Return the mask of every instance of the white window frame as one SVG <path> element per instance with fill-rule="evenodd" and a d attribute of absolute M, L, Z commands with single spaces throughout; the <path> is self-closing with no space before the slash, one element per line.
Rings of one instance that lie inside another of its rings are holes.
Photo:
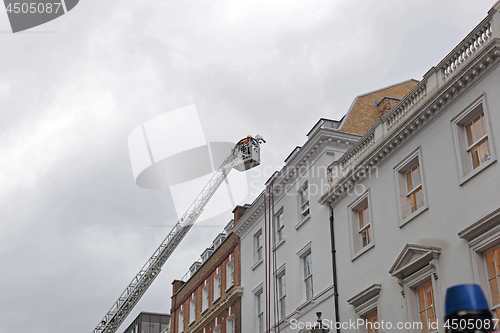
<path fill-rule="evenodd" d="M 437 322 L 441 322 L 440 318 L 444 318 L 444 314 L 442 310 L 442 306 L 438 306 L 440 301 L 437 296 L 439 296 L 437 280 L 433 276 L 433 270 L 432 266 L 428 266 L 420 271 L 416 272 L 407 278 L 403 280 L 405 292 L 406 297 L 407 309 L 410 322 L 420 322 L 420 312 L 417 291 L 418 288 L 430 282 L 432 286 L 434 298 L 436 317 Z M 439 326 L 437 330 L 433 330 L 429 329 L 429 333 L 437 333 L 440 328 Z M 421 332 L 421 330 L 413 330 L 416 332 Z"/>
<path fill-rule="evenodd" d="M 286 239 L 285 235 L 284 220 L 284 210 L 282 207 L 275 216 L 275 247 L 277 247 L 283 243 Z"/>
<path fill-rule="evenodd" d="M 490 287 L 488 281 L 488 277 L 485 254 L 499 246 L 500 246 L 500 208 L 497 209 L 488 214 L 458 233 L 458 236 L 468 241 L 470 255 L 473 272 L 473 282 L 480 285 L 485 292 L 488 301 L 490 306 L 493 304 Z M 492 307 L 492 311 L 496 308 Z"/>
<path fill-rule="evenodd" d="M 312 259 L 312 242 L 310 241 L 297 252 L 297 254 L 300 260 L 301 274 L 303 279 L 303 283 L 304 292 L 302 293 L 305 297 L 305 301 L 307 302 L 313 299 L 314 295 L 314 275 Z M 306 258 L 310 255 L 310 274 L 306 276 Z M 310 278 L 311 283 L 311 287 L 307 289 L 307 282 Z M 312 290 L 309 295 L 308 289 Z"/>
<path fill-rule="evenodd" d="M 304 280 L 306 292 L 306 300 L 312 299 L 314 296 L 313 276 L 312 263 L 312 254 L 313 253 L 309 252 L 302 257 L 303 261 L 304 275 Z M 306 268 L 308 267 L 309 265 L 309 274 L 307 274 Z M 308 281 L 310 281 L 310 286 L 308 289 Z"/>
<path fill-rule="evenodd" d="M 196 296 L 193 296 L 189 304 L 190 309 L 189 310 L 189 325 L 190 325 L 195 322 L 196 318 Z"/>
<path fill-rule="evenodd" d="M 236 315 L 232 314 L 228 316 L 226 320 L 226 333 L 235 333 L 235 316 Z"/>
<path fill-rule="evenodd" d="M 492 164 L 497 160 L 490 122 L 490 118 L 485 95 L 484 93 L 455 117 L 451 120 L 454 143 L 459 175 L 459 184 L 462 185 L 470 179 Z M 484 136 L 488 138 L 488 143 L 490 151 L 490 158 L 486 161 L 477 167 L 473 168 L 466 135 L 465 126 L 481 113 L 484 113 L 485 122 L 487 134 Z"/>
<path fill-rule="evenodd" d="M 374 225 L 372 215 L 371 205 L 370 194 L 369 190 L 367 190 L 348 206 L 348 215 L 350 230 L 351 252 L 351 259 L 353 261 L 364 253 L 369 250 L 375 246 Z M 362 244 L 362 240 L 360 236 L 361 229 L 359 227 L 359 211 L 367 205 L 368 207 L 369 224 L 364 226 L 363 230 L 369 225 L 370 227 L 370 243 L 363 247 Z"/>
<path fill-rule="evenodd" d="M 255 307 L 256 328 L 255 332 L 260 333 L 264 333 L 265 328 L 264 325 L 265 325 L 264 304 L 263 283 L 262 283 L 256 287 L 253 291 L 255 302 Z"/>
<path fill-rule="evenodd" d="M 226 265 L 226 291 L 233 286 L 234 286 L 234 267 L 235 269 L 234 262 L 234 257 L 232 257 Z"/>
<path fill-rule="evenodd" d="M 214 300 L 213 303 L 214 303 L 221 298 L 222 289 L 221 282 L 222 281 L 221 276 L 221 272 L 217 272 L 217 273 L 214 277 L 213 296 Z"/>
<path fill-rule="evenodd" d="M 373 284 L 373 285 L 364 290 L 347 300 L 348 303 L 353 306 L 356 316 L 356 320 L 361 319 L 366 320 L 371 314 L 377 313 L 378 322 L 380 322 L 381 315 L 379 310 L 380 308 L 380 298 L 379 296 L 381 288 L 381 284 Z M 361 325 L 358 330 L 359 333 L 367 333 L 368 331 L 365 326 Z M 381 332 L 381 328 L 377 331 Z"/>
<path fill-rule="evenodd" d="M 310 217 L 311 213 L 310 212 L 310 201 L 309 186 L 308 181 L 306 181 L 302 184 L 297 192 L 298 196 L 299 221 L 299 223 L 306 220 Z M 303 203 L 302 200 L 305 191 L 307 191 L 307 201 Z"/>
<path fill-rule="evenodd" d="M 180 333 L 184 332 L 184 309 L 182 309 L 179 311 L 178 318 L 178 332 Z"/>
<path fill-rule="evenodd" d="M 428 205 L 424 173 L 422 156 L 420 147 L 419 147 L 397 165 L 394 169 L 396 189 L 398 196 L 398 208 L 400 228 L 428 209 Z M 405 216 L 404 215 L 401 199 L 402 197 L 406 196 L 408 203 L 409 196 L 421 187 L 424 204 L 416 210 Z M 414 187 L 412 191 L 408 191 L 407 184 L 406 173 L 414 167 L 417 163 L 419 164 L 420 186 Z"/>
<path fill-rule="evenodd" d="M 436 314 L 436 318 L 439 324 L 438 330 L 428 331 L 434 333 L 443 329 L 441 318 L 444 318 L 443 305 L 439 295 L 442 295 L 438 281 L 439 273 L 439 256 L 442 249 L 412 244 L 407 244 L 392 267 L 389 272 L 392 276 L 396 277 L 398 282 L 402 289 L 401 293 L 406 302 L 407 322 L 420 322 L 419 306 L 418 302 L 417 289 L 431 280 L 433 290 Z M 408 332 L 421 333 L 421 329 L 415 328 Z M 411 261 L 407 262 L 410 257 Z"/>
<path fill-rule="evenodd" d="M 210 285 L 205 280 L 205 285 L 202 289 L 202 313 L 203 313 L 207 310 L 208 310 L 210 302 L 209 299 L 209 289 Z"/>
<path fill-rule="evenodd" d="M 215 325 L 213 331 L 215 333 L 220 333 L 221 331 L 221 325 L 222 324 L 218 323 L 218 317 L 215 317 Z"/>
<path fill-rule="evenodd" d="M 278 293 L 278 308 L 280 321 L 286 318 L 286 272 L 284 268 L 283 270 L 279 272 L 276 277 L 276 282 Z M 283 286 L 284 290 L 281 289 L 281 282 L 283 282 Z"/>
<path fill-rule="evenodd" d="M 258 229 L 260 230 L 256 233 L 255 233 L 253 237 L 254 241 L 254 266 L 251 268 L 253 269 L 257 266 L 262 262 L 263 262 L 263 236 L 262 229 Z"/>

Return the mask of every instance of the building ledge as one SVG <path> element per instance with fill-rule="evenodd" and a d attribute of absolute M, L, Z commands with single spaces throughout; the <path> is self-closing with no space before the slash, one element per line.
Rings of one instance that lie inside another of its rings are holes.
<path fill-rule="evenodd" d="M 210 309 L 193 325 L 185 333 L 191 333 L 200 331 L 204 327 L 211 321 L 215 319 L 218 315 L 234 302 L 238 298 L 240 298 L 243 292 L 244 287 L 233 287 L 231 291 L 214 306 Z"/>
<path fill-rule="evenodd" d="M 311 216 L 309 213 L 308 215 L 303 218 L 298 224 L 294 226 L 294 229 L 297 230 L 309 220 L 310 220 Z"/>
<path fill-rule="evenodd" d="M 263 263 L 263 259 L 261 259 L 257 261 L 251 268 L 253 270 L 254 270 Z"/>
<path fill-rule="evenodd" d="M 468 227 L 459 232 L 458 236 L 470 242 L 484 234 L 488 231 L 500 225 L 500 208 L 497 209 L 483 217 Z"/>

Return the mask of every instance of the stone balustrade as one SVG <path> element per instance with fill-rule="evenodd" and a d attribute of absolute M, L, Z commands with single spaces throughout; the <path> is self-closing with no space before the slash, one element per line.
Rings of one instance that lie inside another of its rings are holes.
<path fill-rule="evenodd" d="M 389 135 L 402 123 L 422 105 L 436 94 L 440 87 L 444 85 L 447 81 L 457 73 L 492 40 L 500 37 L 500 13 L 493 11 L 435 67 L 433 67 L 425 74 L 424 78 L 367 132 L 363 138 L 354 145 L 337 161 L 329 167 L 329 182 L 331 186 L 340 178 L 352 171 L 365 155 L 371 151 L 373 146 L 382 139 Z"/>
<path fill-rule="evenodd" d="M 491 23 L 487 21 L 474 29 L 445 59 L 441 63 L 440 69 L 442 73 L 443 84 L 448 79 L 461 67 L 466 63 L 468 59 L 480 50 L 492 36 L 492 28 Z"/>

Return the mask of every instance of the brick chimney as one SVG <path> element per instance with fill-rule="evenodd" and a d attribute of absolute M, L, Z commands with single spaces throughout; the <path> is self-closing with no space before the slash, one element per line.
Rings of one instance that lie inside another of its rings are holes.
<path fill-rule="evenodd" d="M 184 282 L 180 280 L 175 280 L 172 282 L 173 288 L 173 294 L 175 295 L 182 286 L 183 286 L 185 282 Z"/>
<path fill-rule="evenodd" d="M 232 212 L 234 215 L 234 223 L 236 224 L 237 222 L 250 206 L 251 205 L 245 204 L 246 205 L 242 206 L 237 205 Z"/>
<path fill-rule="evenodd" d="M 397 104 L 397 103 L 400 99 L 388 96 L 385 96 L 376 104 L 379 115 L 379 117 L 383 117 L 393 106 Z"/>

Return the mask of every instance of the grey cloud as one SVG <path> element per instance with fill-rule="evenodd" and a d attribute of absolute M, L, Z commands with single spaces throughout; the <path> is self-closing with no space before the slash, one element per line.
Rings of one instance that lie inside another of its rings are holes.
<path fill-rule="evenodd" d="M 357 95 L 410 78 L 418 79 L 448 53 L 484 17 L 494 1 L 382 1 L 297 2 L 296 9 L 286 2 L 266 1 L 266 7 L 247 7 L 254 2 L 212 1 L 183 2 L 175 1 L 82 1 L 67 14 L 26 34 L 0 34 L 0 114 L 0 271 L 5 272 L 0 279 L 0 320 L 3 330 L 14 333 L 35 332 L 90 332 L 168 232 L 168 228 L 150 226 L 172 225 L 177 219 L 168 191 L 146 190 L 135 186 L 128 155 L 127 136 L 140 124 L 162 113 L 196 103 L 208 141 L 236 141 L 248 134 L 262 134 L 267 141 L 262 150 L 262 167 L 280 168 L 291 150 L 306 141 L 305 135 L 320 117 L 340 119 Z M 180 278 L 232 216 L 228 213 L 205 222 L 221 228 L 194 228 L 166 264 L 158 279 L 123 325 L 127 325 L 140 310 L 168 312 L 172 280 Z M 1 30 L 7 26 L 5 15 L 0 17 Z"/>

